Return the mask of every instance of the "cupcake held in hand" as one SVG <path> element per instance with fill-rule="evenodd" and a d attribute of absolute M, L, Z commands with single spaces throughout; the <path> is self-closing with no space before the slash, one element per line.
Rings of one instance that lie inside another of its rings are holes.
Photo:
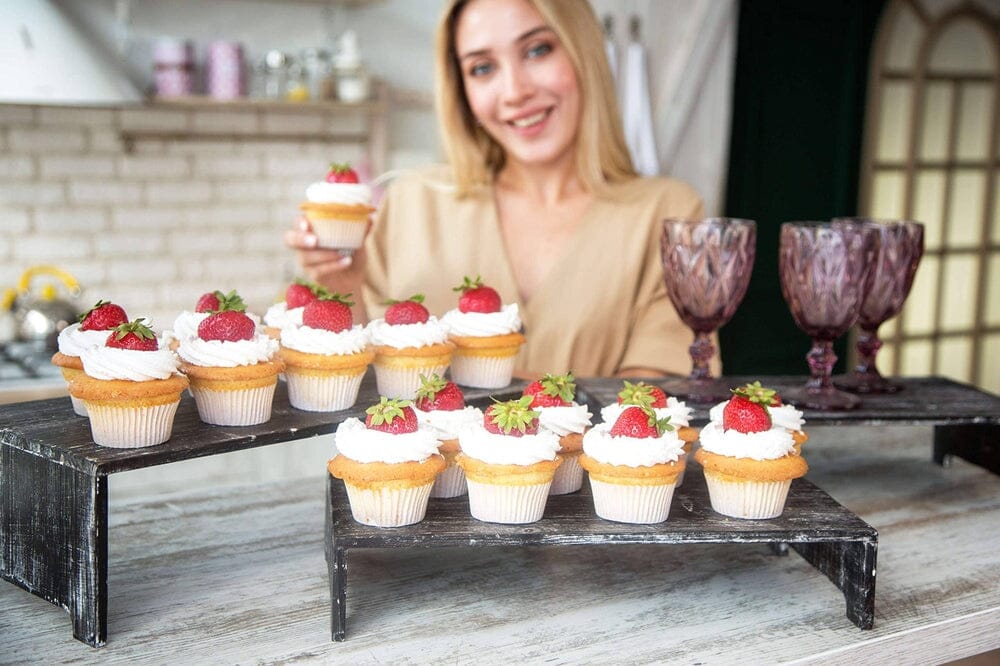
<path fill-rule="evenodd" d="M 320 248 L 356 249 L 362 246 L 368 226 L 369 215 L 375 210 L 372 206 L 372 192 L 370 186 L 361 183 L 355 170 L 348 163 L 331 163 L 324 181 L 312 183 L 306 190 L 306 201 L 299 205 L 316 236 Z"/>
<path fill-rule="evenodd" d="M 290 403 L 294 408 L 306 411 L 339 411 L 353 406 L 356 402 L 363 377 L 375 354 L 368 346 L 368 335 L 363 326 L 354 325 L 348 297 L 334 293 L 312 301 L 303 307 L 301 326 L 286 325 L 280 332 L 281 347 L 278 355 L 284 362 Z"/>
<path fill-rule="evenodd" d="M 575 380 L 571 372 L 561 375 L 546 374 L 542 379 L 532 382 L 524 389 L 523 394 L 532 396 L 530 407 L 539 413 L 539 427 L 559 435 L 560 449 L 557 455 L 563 461 L 557 469 L 549 491 L 549 495 L 561 495 L 578 491 L 582 488 L 583 470 L 579 463 L 579 457 L 582 452 L 583 435 L 591 425 L 591 414 L 586 407 L 575 402 L 576 392 Z"/>
<path fill-rule="evenodd" d="M 475 407 L 466 405 L 461 389 L 455 384 L 435 374 L 430 376 L 421 376 L 421 385 L 417 392 L 414 408 L 419 422 L 431 428 L 436 434 L 440 443 L 439 450 L 447 462 L 447 467 L 437 478 L 431 492 L 431 498 L 449 498 L 461 496 L 467 492 L 466 477 L 461 467 L 457 464 L 456 459 L 460 451 L 458 432 L 465 427 L 481 423 L 483 418 L 483 412 Z"/>
<path fill-rule="evenodd" d="M 669 417 L 659 418 L 651 408 L 642 406 L 627 406 L 613 423 L 600 423 L 585 434 L 580 464 L 589 474 L 596 514 L 602 518 L 618 522 L 641 524 L 659 523 L 667 520 L 677 479 L 685 466 L 683 443 L 669 422 Z"/>
<path fill-rule="evenodd" d="M 417 294 L 404 301 L 390 300 L 383 318 L 371 321 L 367 328 L 375 352 L 374 365 L 378 392 L 384 396 L 413 400 L 420 385 L 420 375 L 444 375 L 451 361 L 454 345 L 449 341 L 446 327 L 423 306 L 424 295 Z"/>
<path fill-rule="evenodd" d="M 83 374 L 75 377 L 69 386 L 70 394 L 83 402 L 89 415 L 93 440 L 98 445 L 119 448 L 135 448 L 160 444 L 170 439 L 175 414 L 183 391 L 188 388 L 189 380 L 178 372 L 179 363 L 174 352 L 166 347 L 161 347 L 155 335 L 141 318 L 118 326 L 107 335 L 104 345 L 91 347 L 82 351 Z"/>
<path fill-rule="evenodd" d="M 328 462 L 328 471 L 334 477 L 344 480 L 353 517 L 359 523 L 380 527 L 397 527 L 416 523 L 424 519 L 431 489 L 437 476 L 446 466 L 445 460 L 438 452 L 438 441 L 433 431 L 420 425 L 409 401 L 392 400 L 382 397 L 379 403 L 368 408 L 364 424 L 357 418 L 348 418 L 338 426 L 335 437 L 338 454 Z"/>
<path fill-rule="evenodd" d="M 801 445 L 807 438 L 801 430 L 801 412 L 781 405 L 775 391 L 762 387 L 758 381 L 733 391 L 731 399 L 712 408 L 709 422 L 700 432 L 701 445 L 694 457 L 703 467 L 713 509 L 724 515 L 737 518 L 764 519 L 778 517 L 783 511 L 792 479 L 804 476 L 809 468 L 800 454 Z M 781 424 L 772 418 L 772 410 L 780 416 Z"/>
<path fill-rule="evenodd" d="M 466 276 L 462 284 L 453 290 L 461 292 L 457 308 L 449 311 L 441 319 L 448 328 L 449 338 L 456 348 L 452 359 L 451 376 L 454 381 L 463 386 L 492 389 L 510 386 L 517 355 L 525 339 L 520 330 L 522 326 L 516 303 L 504 306 L 500 297 L 494 289 L 483 284 L 479 275 L 473 280 Z"/>
<path fill-rule="evenodd" d="M 524 396 L 517 400 L 495 403 L 485 411 L 482 425 L 465 427 L 458 433 L 462 452 L 457 459 L 467 478 L 471 516 L 481 521 L 512 524 L 532 523 L 542 518 L 554 473 L 563 461 L 556 455 L 560 448 L 558 435 L 538 428 L 538 413 L 530 408 L 531 396 Z"/>

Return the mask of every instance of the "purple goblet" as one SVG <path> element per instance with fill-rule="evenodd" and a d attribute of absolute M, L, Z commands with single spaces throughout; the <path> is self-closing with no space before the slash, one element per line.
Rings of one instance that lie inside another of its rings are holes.
<path fill-rule="evenodd" d="M 835 218 L 834 222 L 866 223 L 879 236 L 879 250 L 872 270 L 871 287 L 862 305 L 858 321 L 859 329 L 856 344 L 858 358 L 853 372 L 833 379 L 834 385 L 841 389 L 858 393 L 893 393 L 903 389 L 902 385 L 884 378 L 876 368 L 875 357 L 882 344 L 877 332 L 881 324 L 899 313 L 910 291 L 924 248 L 924 227 L 919 222 L 857 218 Z"/>
<path fill-rule="evenodd" d="M 812 347 L 807 356 L 811 376 L 804 387 L 783 392 L 783 399 L 796 405 L 821 410 L 856 408 L 861 402 L 857 397 L 834 388 L 830 376 L 836 357 L 832 348 L 834 340 L 846 333 L 857 320 L 870 283 L 870 272 L 877 249 L 877 235 L 863 224 L 847 222 L 829 223 L 805 222 L 783 223 L 780 230 L 779 271 L 781 290 L 797 326 L 813 339 Z"/>
<path fill-rule="evenodd" d="M 662 386 L 670 394 L 696 402 L 714 402 L 730 397 L 729 384 L 712 377 L 708 362 L 716 352 L 711 335 L 732 317 L 746 293 L 755 257 L 756 241 L 756 222 L 749 220 L 730 218 L 707 218 L 699 220 L 664 219 L 661 247 L 665 282 L 668 294 L 681 320 L 693 330 L 695 338 L 689 349 L 693 369 L 686 379 L 666 381 Z"/>

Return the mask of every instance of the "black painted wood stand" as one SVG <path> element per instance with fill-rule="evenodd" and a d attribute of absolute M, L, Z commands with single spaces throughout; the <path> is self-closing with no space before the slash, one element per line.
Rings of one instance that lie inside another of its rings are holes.
<path fill-rule="evenodd" d="M 344 641 L 346 634 L 347 552 L 352 548 L 413 548 L 522 546 L 562 546 L 637 543 L 661 545 L 700 543 L 768 543 L 777 554 L 786 554 L 789 546 L 836 584 L 845 596 L 847 617 L 862 630 L 874 627 L 875 580 L 878 537 L 876 530 L 805 479 L 794 480 L 783 515 L 771 520 L 742 520 L 725 517 L 711 509 L 707 488 L 699 466 L 691 465 L 682 486 L 675 491 L 668 520 L 656 525 L 635 525 L 606 521 L 596 516 L 587 481 L 579 493 L 549 497 L 542 520 L 526 525 L 507 525 L 479 522 L 470 516 L 467 497 L 430 500 L 425 520 L 417 524 L 398 528 L 377 528 L 354 522 L 343 482 L 329 476 L 325 542 L 331 592 L 331 633 L 334 641 Z"/>
<path fill-rule="evenodd" d="M 290 407 L 284 385 L 279 385 L 271 421 L 256 427 L 223 427 L 201 424 L 193 400 L 185 395 L 177 412 L 171 440 L 161 445 L 137 449 L 109 449 L 94 445 L 87 420 L 74 415 L 67 397 L 0 406 L 0 577 L 70 612 L 75 637 L 91 646 L 102 646 L 107 641 L 108 511 L 108 477 L 116 473 L 305 438 L 334 431 L 344 418 L 362 415 L 364 408 L 378 400 L 371 374 L 364 381 L 356 407 L 337 413 L 301 412 Z M 807 424 L 934 424 L 934 457 L 939 463 L 957 455 L 1000 474 L 1000 398 L 941 378 L 904 379 L 905 390 L 891 396 L 864 396 L 862 409 L 841 413 L 805 412 Z M 596 415 L 601 404 L 612 401 L 622 382 L 617 379 L 584 379 L 579 382 L 580 396 Z M 804 383 L 803 377 L 769 377 L 764 380 L 779 389 Z M 488 403 L 488 391 L 466 391 L 471 402 Z M 799 552 L 814 552 L 817 546 L 790 539 Z M 707 407 L 695 408 L 695 426 L 707 420 Z M 497 393 L 498 397 L 520 392 L 523 382 Z M 754 378 L 733 377 L 730 382 L 735 386 Z"/>

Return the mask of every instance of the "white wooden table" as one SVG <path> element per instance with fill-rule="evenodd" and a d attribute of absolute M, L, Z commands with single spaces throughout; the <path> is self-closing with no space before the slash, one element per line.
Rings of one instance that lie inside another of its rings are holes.
<path fill-rule="evenodd" d="M 960 460 L 943 469 L 928 459 L 929 426 L 815 428 L 804 452 L 812 468 L 808 477 L 880 531 L 875 629 L 862 632 L 844 617 L 842 593 L 796 554 L 776 558 L 765 545 L 702 544 L 653 549 L 640 545 L 384 551 L 352 551 L 348 602 L 352 615 L 348 642 L 330 642 L 328 585 L 323 540 L 325 476 L 228 490 L 197 489 L 113 506 L 109 542 L 109 641 L 98 651 L 70 637 L 64 611 L 13 585 L 0 585 L 0 662 L 163 663 L 303 662 L 370 663 L 626 662 L 733 663 L 819 660 L 832 663 L 938 663 L 1000 647 L 1000 477 Z"/>

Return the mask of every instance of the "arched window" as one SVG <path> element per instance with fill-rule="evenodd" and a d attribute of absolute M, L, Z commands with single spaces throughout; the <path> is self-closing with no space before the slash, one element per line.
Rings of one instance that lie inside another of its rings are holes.
<path fill-rule="evenodd" d="M 986 0 L 890 0 L 881 20 L 873 50 L 862 174 L 860 210 L 870 217 L 918 220 L 925 224 L 925 253 L 908 300 L 900 316 L 884 324 L 879 333 L 886 343 L 878 358 L 881 372 L 892 375 L 943 375 L 1000 393 L 1000 173 L 997 169 L 1000 84 L 1000 3 Z"/>

